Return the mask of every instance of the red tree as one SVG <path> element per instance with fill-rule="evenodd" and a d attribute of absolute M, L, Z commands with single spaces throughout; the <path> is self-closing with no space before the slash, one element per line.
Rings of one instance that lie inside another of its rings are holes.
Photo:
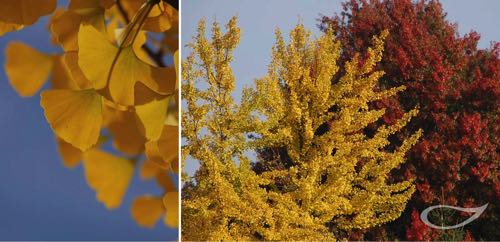
<path fill-rule="evenodd" d="M 405 84 L 408 89 L 395 98 L 385 100 L 373 104 L 373 108 L 386 108 L 387 112 L 379 124 L 375 124 L 365 132 L 369 133 L 382 123 L 391 124 L 407 111 L 416 105 L 420 107 L 420 114 L 412 123 L 409 129 L 396 135 L 392 141 L 396 144 L 416 127 L 422 127 L 425 133 L 420 143 L 413 147 L 404 166 L 393 174 L 393 180 L 415 178 L 417 190 L 406 211 L 399 220 L 379 230 L 366 232 L 364 238 L 379 239 L 389 233 L 397 237 L 412 240 L 426 240 L 438 238 L 443 232 L 427 228 L 419 219 L 418 213 L 429 206 L 439 204 L 453 205 L 463 207 L 477 207 L 489 202 L 489 207 L 480 218 L 465 228 L 471 231 L 474 238 L 494 240 L 500 238 L 499 230 L 493 229 L 500 227 L 498 215 L 499 211 L 500 186 L 498 168 L 499 161 L 498 150 L 499 145 L 498 112 L 500 69 L 500 45 L 494 42 L 489 49 L 478 49 L 479 34 L 473 32 L 461 37 L 457 31 L 457 26 L 446 20 L 446 15 L 438 1 L 387 0 L 381 1 L 350 0 L 344 3 L 342 12 L 332 17 L 324 17 L 321 21 L 321 29 L 333 28 L 344 47 L 343 60 L 350 59 L 355 52 L 359 52 L 369 47 L 371 37 L 386 29 L 391 33 L 386 40 L 386 47 L 380 67 L 387 73 L 380 84 L 381 89 Z M 465 236 L 470 239 L 471 233 Z"/>

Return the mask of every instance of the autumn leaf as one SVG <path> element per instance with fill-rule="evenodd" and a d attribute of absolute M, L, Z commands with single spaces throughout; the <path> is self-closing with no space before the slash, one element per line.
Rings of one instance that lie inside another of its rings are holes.
<path fill-rule="evenodd" d="M 0 37 L 9 32 L 11 32 L 19 30 L 23 28 L 24 26 L 19 24 L 5 23 L 0 21 Z"/>
<path fill-rule="evenodd" d="M 106 152 L 95 149 L 93 149 L 84 153 L 83 158 L 83 162 L 85 173 L 85 177 L 89 185 L 96 193 L 97 200 L 105 205 L 109 209 L 114 209 L 119 207 L 127 190 L 133 174 L 134 166 L 130 160 L 124 159 Z"/>
<path fill-rule="evenodd" d="M 105 36 L 99 33 L 96 29 L 91 26 L 81 25 L 79 33 L 79 65 L 87 78 L 94 83 L 94 88 L 98 90 L 108 88 L 111 99 L 115 102 L 121 105 L 130 106 L 134 105 L 134 89 L 136 82 L 140 82 L 157 93 L 167 95 L 173 93 L 175 86 L 175 70 L 171 68 L 154 67 L 147 64 L 138 59 L 131 46 L 120 49 L 108 41 Z"/>
<path fill-rule="evenodd" d="M 134 199 L 134 201 L 131 208 L 131 212 L 132 216 L 137 222 L 141 226 L 149 228 L 153 228 L 156 223 L 161 217 L 165 210 L 163 203 L 162 197 L 145 196 L 141 196 Z"/>
<path fill-rule="evenodd" d="M 164 218 L 164 222 L 167 226 L 176 228 L 177 226 L 178 228 L 178 223 L 179 205 L 178 192 L 167 192 L 163 197 L 163 203 L 165 207 L 166 214 Z"/>
<path fill-rule="evenodd" d="M 74 168 L 79 164 L 82 159 L 82 151 L 76 148 L 70 144 L 59 138 L 56 138 L 58 147 L 58 150 L 61 156 L 64 166 L 70 168 Z"/>
<path fill-rule="evenodd" d="M 6 23 L 10 23 L 26 25 L 30 25 L 37 21 L 39 17 L 49 14 L 55 10 L 57 2 L 56 0 L 3 0 L 1 4 L 0 13 L 0 21 Z"/>
<path fill-rule="evenodd" d="M 5 68 L 7 76 L 11 85 L 21 97 L 28 97 L 34 95 L 44 85 L 48 78 L 53 65 L 53 63 L 51 55 L 44 54 L 33 48 L 21 42 L 11 42 L 7 45 L 6 52 L 6 59 Z"/>
<path fill-rule="evenodd" d="M 96 144 L 99 137 L 99 133 L 102 122 L 102 106 L 101 97 L 93 89 L 79 90 L 73 90 L 62 89 L 58 90 L 46 90 L 41 93 L 41 105 L 44 109 L 46 118 L 52 128 L 57 135 L 64 140 L 82 151 L 86 150 Z"/>

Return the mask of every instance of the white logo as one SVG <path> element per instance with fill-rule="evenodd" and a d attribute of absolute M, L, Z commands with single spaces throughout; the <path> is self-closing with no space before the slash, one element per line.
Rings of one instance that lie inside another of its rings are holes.
<path fill-rule="evenodd" d="M 420 216 L 421 220 L 428 226 L 432 228 L 445 230 L 449 229 L 453 229 L 465 226 L 466 224 L 470 223 L 479 217 L 484 211 L 487 208 L 488 204 L 487 202 L 486 204 L 480 207 L 472 208 L 465 208 L 446 205 L 437 205 L 429 207 L 423 211 L 422 212 Z M 438 226 L 434 224 L 433 224 L 428 220 L 428 216 L 429 212 L 438 208 L 448 208 L 464 212 L 474 213 L 471 217 L 461 223 L 451 226 Z"/>

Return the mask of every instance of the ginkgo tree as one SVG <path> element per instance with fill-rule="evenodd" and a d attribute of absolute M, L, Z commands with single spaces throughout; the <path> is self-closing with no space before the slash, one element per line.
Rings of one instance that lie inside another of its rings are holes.
<path fill-rule="evenodd" d="M 178 227 L 178 192 L 173 180 L 178 170 L 178 83 L 176 70 L 178 54 L 178 7 L 176 1 L 141 0 L 70 0 L 66 8 L 56 8 L 57 0 L 5 0 L 0 8 L 0 35 L 19 30 L 25 26 L 33 24 L 42 16 L 50 15 L 49 28 L 52 44 L 60 46 L 61 52 L 43 53 L 21 42 L 10 42 L 5 51 L 6 58 L 5 69 L 11 85 L 21 97 L 30 97 L 38 93 L 50 78 L 51 84 L 49 89 L 41 91 L 41 104 L 47 120 L 55 135 L 63 163 L 67 167 L 72 168 L 83 162 L 85 180 L 96 193 L 96 198 L 110 210 L 120 206 L 135 172 L 139 172 L 144 180 L 155 180 L 162 190 L 162 194 L 140 196 L 134 200 L 131 210 L 132 216 L 140 226 L 153 227 L 162 216 L 166 226 Z M 108 143 L 112 143 L 113 151 L 102 148 Z"/>
<path fill-rule="evenodd" d="M 420 137 L 421 131 L 417 130 L 392 152 L 382 149 L 389 144 L 388 137 L 401 129 L 418 112 L 416 107 L 392 125 L 382 126 L 371 136 L 364 135 L 363 129 L 383 116 L 386 110 L 369 108 L 369 103 L 391 96 L 404 89 L 404 86 L 381 90 L 374 88 L 384 73 L 375 68 L 381 59 L 387 30 L 379 36 L 374 36 L 366 58 L 357 55 L 347 62 L 338 82 L 332 83 L 333 77 L 340 71 L 337 62 L 342 52 L 340 43 L 334 39 L 331 31 L 312 41 L 309 33 L 300 23 L 291 31 L 288 45 L 278 30 L 267 75 L 255 81 L 255 87 L 244 90 L 239 105 L 232 97 L 236 82 L 230 66 L 233 52 L 239 43 L 240 33 L 236 18 L 232 18 L 226 26 L 227 32 L 223 33 L 217 21 L 213 23 L 211 39 L 206 38 L 205 20 L 200 21 L 197 34 L 189 45 L 191 52 L 182 63 L 182 98 L 187 103 L 182 113 L 182 151 L 183 165 L 196 159 L 201 165 L 192 178 L 183 173 L 184 188 L 182 194 L 182 238 L 188 240 L 332 240 L 345 238 L 349 231 L 379 226 L 400 216 L 415 189 L 411 181 L 389 181 L 388 174 L 405 161 L 405 153 Z M 287 158 L 286 164 L 280 167 L 266 166 L 258 172 L 253 167 L 257 159 L 246 151 L 281 147 Z"/>

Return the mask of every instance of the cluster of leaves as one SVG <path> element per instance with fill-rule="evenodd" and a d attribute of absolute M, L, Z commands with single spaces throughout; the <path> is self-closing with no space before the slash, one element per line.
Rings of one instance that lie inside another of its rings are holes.
<path fill-rule="evenodd" d="M 50 78 L 51 82 L 50 88 L 41 92 L 41 104 L 48 122 L 54 132 L 64 165 L 72 169 L 82 161 L 86 179 L 89 185 L 96 193 L 96 199 L 110 209 L 119 208 L 136 169 L 144 180 L 155 179 L 163 192 L 157 196 L 145 195 L 135 198 L 131 210 L 132 215 L 139 225 L 153 227 L 163 215 L 166 226 L 178 227 L 178 192 L 173 178 L 178 171 L 178 110 L 176 62 L 178 45 L 178 11 L 168 3 L 150 0 L 70 0 L 67 8 L 56 8 L 56 0 L 8 0 L 2 2 L 0 13 L 0 34 L 21 29 L 36 22 L 42 16 L 51 14 L 48 26 L 52 43 L 62 50 L 55 53 L 43 53 L 21 42 L 9 42 L 5 52 L 6 58 L 5 69 L 11 85 L 21 97 L 30 97 L 37 93 Z M 102 148 L 112 142 L 113 152 Z M 175 63 L 168 66 L 164 62 L 173 59 Z"/>
<path fill-rule="evenodd" d="M 330 240 L 341 237 L 345 231 L 374 227 L 398 218 L 415 189 L 410 181 L 390 182 L 387 178 L 390 171 L 404 162 L 405 153 L 418 139 L 422 132 L 417 131 L 392 152 L 382 149 L 389 144 L 388 137 L 404 127 L 417 112 L 416 108 L 406 113 L 392 125 L 382 126 L 371 136 L 363 135 L 363 129 L 383 116 L 385 109 L 369 109 L 369 103 L 392 96 L 405 88 L 398 87 L 375 91 L 374 87 L 384 73 L 373 69 L 382 58 L 383 44 L 388 31 L 372 38 L 372 47 L 367 48 L 368 58 L 361 64 L 358 55 L 343 64 L 344 73 L 338 82 L 332 85 L 331 79 L 340 71 L 336 62 L 342 53 L 340 43 L 334 39 L 333 32 L 327 32 L 313 41 L 309 33 L 300 23 L 291 31 L 288 45 L 278 30 L 268 74 L 255 82 L 255 88 L 244 89 L 241 104 L 235 103 L 231 95 L 236 83 L 230 66 L 233 52 L 239 41 L 240 31 L 234 18 L 226 25 L 227 31 L 224 35 L 218 23 L 213 23 L 211 40 L 207 39 L 204 20 L 200 21 L 197 35 L 188 46 L 192 51 L 182 64 L 182 97 L 187 104 L 182 113 L 182 136 L 185 141 L 182 146 L 183 165 L 193 159 L 199 161 L 200 167 L 193 177 L 183 174 L 184 187 L 182 194 L 182 237 L 189 240 Z M 264 169 L 258 172 L 254 171 L 253 157 L 246 151 L 280 147 L 287 152 L 290 161 L 280 168 Z M 327 124 L 328 130 L 318 133 Z"/>
<path fill-rule="evenodd" d="M 472 32 L 462 37 L 457 33 L 457 26 L 448 22 L 439 1 L 383 0 L 368 1 L 360 0 L 348 0 L 343 5 L 343 12 L 333 17 L 324 17 L 320 25 L 324 31 L 334 31 L 344 50 L 341 59 L 349 59 L 370 45 L 370 37 L 388 29 L 390 33 L 386 41 L 386 52 L 378 66 L 387 73 L 378 86 L 382 88 L 404 85 L 408 88 L 396 96 L 371 104 L 377 108 L 385 107 L 388 111 L 381 121 L 371 127 L 366 133 L 383 124 L 391 124 L 407 110 L 416 105 L 420 105 L 420 112 L 410 125 L 424 128 L 424 134 L 420 142 L 409 151 L 408 161 L 399 172 L 394 172 L 391 177 L 395 180 L 415 178 L 417 191 L 402 217 L 390 225 L 375 231 L 363 232 L 353 235 L 353 239 L 390 239 L 394 236 L 400 239 L 417 240 L 442 239 L 443 231 L 429 229 L 419 220 L 418 212 L 432 205 L 443 204 L 464 207 L 479 207 L 489 202 L 488 208 L 480 219 L 469 225 L 466 235 L 470 238 L 493 240 L 500 238 L 498 233 L 500 201 L 499 161 L 498 152 L 499 143 L 498 112 L 500 69 L 500 43 L 493 43 L 489 49 L 478 49 L 479 34 Z M 390 140 L 395 145 L 408 136 L 408 132 L 402 132 Z"/>

